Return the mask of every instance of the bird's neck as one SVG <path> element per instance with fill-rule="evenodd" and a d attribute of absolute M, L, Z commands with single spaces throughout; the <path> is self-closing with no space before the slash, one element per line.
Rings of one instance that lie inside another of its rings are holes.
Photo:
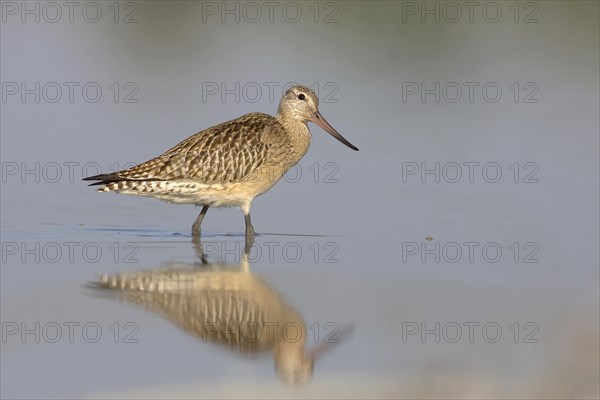
<path fill-rule="evenodd" d="M 295 153 L 298 158 L 296 162 L 300 160 L 305 155 L 309 148 L 312 136 L 306 123 L 286 116 L 280 112 L 276 116 L 276 118 L 282 125 L 293 147 L 297 150 Z"/>

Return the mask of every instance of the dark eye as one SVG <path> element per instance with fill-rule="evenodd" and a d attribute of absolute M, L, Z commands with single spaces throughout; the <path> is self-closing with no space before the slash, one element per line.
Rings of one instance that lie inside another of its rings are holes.
<path fill-rule="evenodd" d="M 305 95 L 302 93 L 301 93 L 298 95 L 298 99 L 303 100 L 305 100 Z"/>

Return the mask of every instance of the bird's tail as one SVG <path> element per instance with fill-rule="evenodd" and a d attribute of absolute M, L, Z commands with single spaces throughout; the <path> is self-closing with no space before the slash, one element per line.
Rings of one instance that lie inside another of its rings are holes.
<path fill-rule="evenodd" d="M 96 181 L 87 186 L 104 186 L 97 190 L 104 192 L 126 190 L 137 190 L 141 188 L 147 188 L 142 191 L 147 191 L 148 182 L 154 182 L 154 179 L 139 179 L 141 178 L 134 179 L 121 176 L 118 172 L 114 173 L 102 174 L 83 178 L 84 181 Z"/>
<path fill-rule="evenodd" d="M 120 176 L 118 172 L 114 173 L 102 174 L 84 178 L 81 180 L 88 181 L 97 181 L 95 182 L 91 183 L 87 186 L 106 185 L 115 182 L 127 181 L 131 179 Z"/>

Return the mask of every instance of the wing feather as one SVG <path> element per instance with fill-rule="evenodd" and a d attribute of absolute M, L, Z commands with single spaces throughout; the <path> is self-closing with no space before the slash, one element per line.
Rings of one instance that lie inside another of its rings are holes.
<path fill-rule="evenodd" d="M 270 152 L 287 144 L 281 143 L 287 136 L 282 134 L 283 127 L 273 116 L 260 113 L 251 113 L 200 132 L 186 139 L 159 156 L 128 169 L 116 173 L 86 178 L 86 180 L 118 181 L 123 180 L 166 180 L 193 179 L 206 184 L 239 182 L 270 160 Z"/>

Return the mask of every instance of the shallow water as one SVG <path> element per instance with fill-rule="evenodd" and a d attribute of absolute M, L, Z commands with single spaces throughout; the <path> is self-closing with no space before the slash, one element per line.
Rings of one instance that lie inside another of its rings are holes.
<path fill-rule="evenodd" d="M 598 72 L 598 4 L 591 2 L 538 2 L 540 23 L 516 24 L 509 18 L 496 23 L 420 23 L 418 18 L 402 24 L 402 3 L 339 2 L 338 23 L 323 24 L 306 17 L 296 24 L 202 22 L 201 2 L 139 2 L 139 24 L 116 24 L 109 18 L 96 23 L 23 23 L 11 20 L 2 24 L 2 82 L 96 81 L 105 89 L 102 101 L 21 101 L 10 96 L 2 103 L 1 284 L 2 355 L 0 359 L 1 398 L 112 398 L 285 397 L 424 398 L 431 397 L 516 398 L 598 398 L 599 392 Z M 253 203 L 252 216 L 257 236 L 245 264 L 242 213 L 237 209 L 209 210 L 203 226 L 203 263 L 189 230 L 200 208 L 170 205 L 156 200 L 94 192 L 80 178 L 153 157 L 198 130 L 250 111 L 276 112 L 277 101 L 208 97 L 204 102 L 201 82 L 292 82 L 319 83 L 322 114 L 361 151 L 350 151 L 314 126 L 311 151 L 280 183 Z M 273 339 L 261 352 L 240 350 L 185 326 L 186 321 L 218 322 L 203 311 L 225 291 L 220 307 L 240 316 L 242 330 L 255 321 L 285 325 L 270 309 L 285 309 L 302 332 L 298 355 L 321 351 L 309 383 L 290 387 L 279 377 Z M 496 82 L 504 91 L 499 102 L 402 99 L 402 82 Z M 172 298 L 166 288 L 157 296 L 139 296 L 93 287 L 104 275 L 144 273 L 152 277 L 172 270 L 201 282 Z M 110 84 L 133 81 L 139 86 L 138 103 L 113 102 Z M 537 103 L 514 102 L 513 82 L 528 94 L 527 82 L 537 84 Z M 233 277 L 205 298 L 213 277 L 236 273 Z"/>

